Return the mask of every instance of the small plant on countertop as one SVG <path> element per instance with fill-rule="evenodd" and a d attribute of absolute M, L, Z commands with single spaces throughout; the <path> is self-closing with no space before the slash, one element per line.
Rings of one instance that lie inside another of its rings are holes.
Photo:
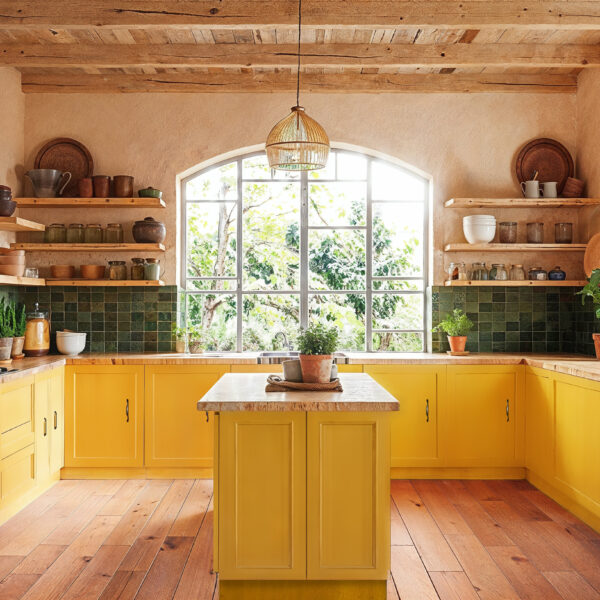
<path fill-rule="evenodd" d="M 175 351 L 178 353 L 185 353 L 186 349 L 187 337 L 187 330 L 174 324 L 172 328 L 172 333 L 175 338 Z"/>
<path fill-rule="evenodd" d="M 461 309 L 454 309 L 452 313 L 447 313 L 444 318 L 437 326 L 432 329 L 433 332 L 444 331 L 447 335 L 452 352 L 464 352 L 467 338 L 466 337 L 467 333 L 473 328 L 474 324 Z"/>
<path fill-rule="evenodd" d="M 12 338 L 15 334 L 15 325 L 16 325 L 14 304 L 10 303 L 7 303 L 3 297 L 0 302 L 0 338 Z"/>
<path fill-rule="evenodd" d="M 590 297 L 595 307 L 595 312 L 596 318 L 600 319 L 600 269 L 594 269 L 588 279 L 588 283 L 575 295 L 582 295 L 582 305 L 585 305 L 586 298 Z M 600 333 L 593 333 L 592 335 L 594 342 L 597 359 L 600 359 Z"/>
<path fill-rule="evenodd" d="M 198 354 L 202 353 L 205 347 L 206 343 L 206 331 L 199 325 L 195 325 L 187 328 L 187 333 L 189 349 L 190 353 L 194 354 Z"/>
<path fill-rule="evenodd" d="M 330 381 L 333 361 L 332 354 L 337 350 L 339 334 L 338 330 L 334 327 L 327 327 L 321 324 L 316 324 L 302 330 L 299 334 L 297 339 L 303 380 L 306 383 L 326 383 Z"/>

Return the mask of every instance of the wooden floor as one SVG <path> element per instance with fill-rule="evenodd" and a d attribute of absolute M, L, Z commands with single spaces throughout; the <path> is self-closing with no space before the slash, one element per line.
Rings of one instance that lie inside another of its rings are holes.
<path fill-rule="evenodd" d="M 212 539 L 212 482 L 208 480 L 132 481 L 61 481 L 0 528 L 0 600 L 128 600 L 217 600 L 219 587 L 211 569 Z M 393 481 L 391 505 L 392 525 L 392 573 L 388 586 L 388 600 L 508 600 L 520 598 L 534 600 L 600 600 L 600 535 L 524 481 Z"/>

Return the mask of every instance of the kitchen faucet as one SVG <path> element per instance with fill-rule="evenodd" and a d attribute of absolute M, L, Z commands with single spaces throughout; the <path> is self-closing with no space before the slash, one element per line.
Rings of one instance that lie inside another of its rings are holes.
<path fill-rule="evenodd" d="M 274 336 L 273 341 L 276 341 L 278 337 L 282 337 L 284 349 L 288 349 L 287 350 L 292 352 L 293 348 L 291 344 L 288 339 L 287 334 L 283 331 L 278 331 Z"/>

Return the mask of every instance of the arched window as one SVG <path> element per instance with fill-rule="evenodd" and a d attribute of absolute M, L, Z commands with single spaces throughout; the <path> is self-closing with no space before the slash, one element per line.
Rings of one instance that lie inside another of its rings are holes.
<path fill-rule="evenodd" d="M 283 341 L 282 331 L 292 342 L 299 329 L 316 320 L 339 327 L 342 351 L 425 351 L 426 347 L 425 291 L 427 283 L 427 229 L 428 179 L 393 163 L 353 151 L 332 150 L 327 169 L 306 173 L 270 172 L 264 153 L 246 155 L 206 168 L 182 180 L 183 227 L 182 280 L 185 291 L 187 323 L 205 329 L 210 349 L 224 351 L 252 351 L 272 349 Z"/>

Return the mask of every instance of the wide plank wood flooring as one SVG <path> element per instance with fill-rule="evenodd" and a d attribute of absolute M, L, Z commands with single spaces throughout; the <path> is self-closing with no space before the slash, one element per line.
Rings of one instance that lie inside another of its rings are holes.
<path fill-rule="evenodd" d="M 0 600 L 218 600 L 218 579 L 212 571 L 212 480 L 107 480 L 103 481 L 61 481 L 0 528 Z M 600 535 L 524 481 L 396 480 L 392 482 L 391 507 L 391 574 L 388 584 L 388 600 L 600 600 Z"/>

